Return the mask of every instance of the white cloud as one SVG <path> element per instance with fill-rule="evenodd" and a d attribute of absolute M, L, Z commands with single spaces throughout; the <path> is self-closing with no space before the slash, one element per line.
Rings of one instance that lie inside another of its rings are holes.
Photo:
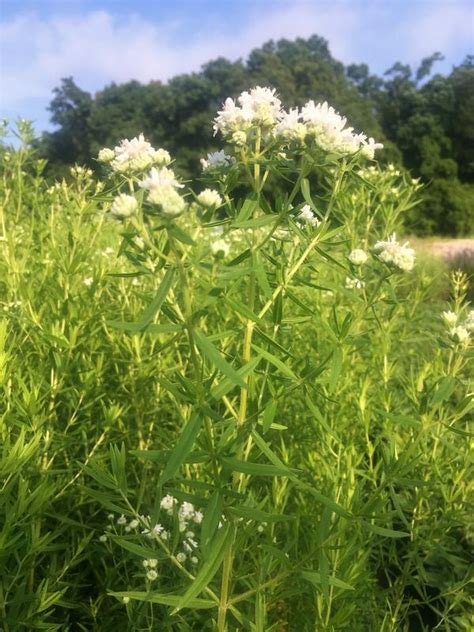
<path fill-rule="evenodd" d="M 2 109 L 9 112 L 22 109 L 29 103 L 43 101 L 45 108 L 51 97 L 51 90 L 58 85 L 61 77 L 72 75 L 82 88 L 94 91 L 112 81 L 121 82 L 134 79 L 144 82 L 154 79 L 165 80 L 176 74 L 196 70 L 208 60 L 221 56 L 233 59 L 246 56 L 249 51 L 270 39 L 306 37 L 316 33 L 328 39 L 332 53 L 344 62 L 361 61 L 390 64 L 399 58 L 403 61 L 416 62 L 423 56 L 437 50 L 448 55 L 463 46 L 469 48 L 470 36 L 469 5 L 461 3 L 406 3 L 398 12 L 393 4 L 367 0 L 363 4 L 335 0 L 331 2 L 296 2 L 263 6 L 256 3 L 248 4 L 247 21 L 233 24 L 231 15 L 225 22 L 215 15 L 212 22 L 206 20 L 200 30 L 191 32 L 184 19 L 170 19 L 162 23 L 150 21 L 139 15 L 114 15 L 106 11 L 93 11 L 77 16 L 40 16 L 36 13 L 20 14 L 0 24 L 0 50 Z M 375 66 L 375 70 L 380 71 L 385 67 Z"/>

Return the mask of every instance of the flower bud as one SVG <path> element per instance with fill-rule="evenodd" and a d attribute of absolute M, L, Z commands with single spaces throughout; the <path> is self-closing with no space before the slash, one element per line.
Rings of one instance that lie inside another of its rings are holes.
<path fill-rule="evenodd" d="M 138 207 L 137 200 L 133 196 L 125 194 L 121 194 L 115 198 L 112 205 L 110 209 L 110 214 L 120 219 L 129 217 L 135 213 Z"/>
<path fill-rule="evenodd" d="M 361 249 L 355 249 L 353 250 L 352 250 L 348 257 L 352 264 L 357 265 L 357 266 L 362 265 L 367 261 L 368 257 L 365 251 Z"/>
<path fill-rule="evenodd" d="M 100 162 L 108 163 L 112 161 L 115 157 L 115 153 L 112 149 L 106 148 L 104 148 L 99 151 L 98 158 Z"/>

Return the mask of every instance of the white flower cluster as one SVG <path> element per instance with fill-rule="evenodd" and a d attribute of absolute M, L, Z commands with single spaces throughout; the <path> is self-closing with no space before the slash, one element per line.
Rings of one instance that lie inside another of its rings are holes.
<path fill-rule="evenodd" d="M 109 212 L 112 216 L 118 219 L 124 219 L 134 214 L 138 210 L 138 205 L 137 201 L 134 196 L 122 193 L 115 197 L 111 206 Z"/>
<path fill-rule="evenodd" d="M 248 92 L 244 90 L 236 101 L 231 98 L 227 98 L 222 109 L 214 120 L 214 134 L 219 131 L 237 145 L 244 145 L 247 140 L 247 133 L 253 126 L 259 126 L 270 128 L 276 124 L 282 116 L 281 103 L 275 93 L 275 89 L 261 87 L 257 86 Z"/>
<path fill-rule="evenodd" d="M 309 225 L 313 227 L 313 228 L 317 228 L 321 223 L 321 222 L 316 216 L 309 205 L 305 204 L 300 210 L 298 214 L 297 214 L 295 218 L 296 222 L 300 225 Z"/>
<path fill-rule="evenodd" d="M 205 208 L 211 210 L 215 210 L 224 203 L 220 195 L 217 191 L 206 188 L 197 196 L 197 200 L 199 204 Z"/>
<path fill-rule="evenodd" d="M 305 125 L 301 120 L 301 116 L 299 111 L 296 107 L 287 112 L 283 112 L 277 125 L 274 130 L 275 136 L 287 142 L 303 142 L 308 131 Z"/>
<path fill-rule="evenodd" d="M 69 169 L 72 176 L 78 180 L 89 180 L 92 178 L 93 174 L 92 170 L 79 165 L 75 165 Z"/>
<path fill-rule="evenodd" d="M 234 158 L 226 154 L 224 150 L 221 150 L 216 152 L 208 153 L 206 158 L 201 158 L 200 161 L 203 171 L 209 171 L 226 167 L 230 166 L 234 162 Z"/>
<path fill-rule="evenodd" d="M 301 119 L 305 125 L 307 132 L 322 149 L 326 151 L 346 155 L 356 154 L 359 150 L 363 156 L 373 160 L 375 150 L 383 147 L 382 143 L 376 143 L 373 138 L 367 139 L 366 134 L 355 134 L 352 127 L 346 127 L 347 119 L 338 114 L 327 102 L 315 104 L 311 99 L 301 110 Z"/>
<path fill-rule="evenodd" d="M 182 564 L 187 560 L 196 565 L 199 561 L 197 554 L 199 547 L 195 531 L 202 522 L 204 516 L 201 511 L 196 510 L 193 504 L 186 501 L 180 504 L 176 498 L 170 495 L 165 495 L 160 502 L 160 508 L 164 513 L 164 523 L 168 526 L 168 530 L 160 523 L 153 523 L 150 515 L 142 515 L 129 521 L 123 513 L 116 520 L 114 514 L 108 514 L 109 523 L 104 534 L 99 537 L 100 541 L 105 543 L 108 538 L 108 532 L 112 531 L 115 525 L 120 528 L 120 532 L 131 533 L 141 526 L 141 534 L 151 540 L 160 540 L 164 542 L 170 541 L 175 518 L 177 518 L 181 542 L 181 550 L 176 553 L 176 560 Z M 152 559 L 143 560 L 143 565 L 147 570 L 147 578 L 151 581 L 157 579 L 158 575 L 156 569 L 159 561 Z"/>
<path fill-rule="evenodd" d="M 357 277 L 353 278 L 349 277 L 346 277 L 345 283 L 345 287 L 348 289 L 363 289 L 365 286 L 365 282 Z"/>
<path fill-rule="evenodd" d="M 158 577 L 158 573 L 156 569 L 158 565 L 158 560 L 154 558 L 149 558 L 142 561 L 143 566 L 146 570 L 146 576 L 149 581 L 155 581 Z"/>
<path fill-rule="evenodd" d="M 139 183 L 140 187 L 148 191 L 148 201 L 158 206 L 163 216 L 171 218 L 180 214 L 185 210 L 186 203 L 183 197 L 175 189 L 184 187 L 177 180 L 174 173 L 171 169 L 164 167 L 158 169 L 153 167 L 146 178 Z"/>
<path fill-rule="evenodd" d="M 351 155 L 359 152 L 368 159 L 373 159 L 375 151 L 384 146 L 362 133 L 356 134 L 352 127 L 346 127 L 347 119 L 338 114 L 327 102 L 315 104 L 313 100 L 308 101 L 300 112 L 296 107 L 286 112 L 281 107 L 281 101 L 276 95 L 274 89 L 257 87 L 249 91 L 243 92 L 236 101 L 228 97 L 214 120 L 214 133 L 221 132 L 226 139 L 238 145 L 244 145 L 248 140 L 249 131 L 254 127 L 260 127 L 267 132 L 271 132 L 270 136 L 287 143 L 294 142 L 298 143 L 313 142 L 325 151 L 345 155 Z"/>
<path fill-rule="evenodd" d="M 230 252 L 231 246 L 228 242 L 223 239 L 217 239 L 211 243 L 211 252 L 217 257 L 222 258 L 226 258 Z"/>
<path fill-rule="evenodd" d="M 403 271 L 410 271 L 413 269 L 415 262 L 415 250 L 409 246 L 408 242 L 402 245 L 396 240 L 396 234 L 394 233 L 385 241 L 379 241 L 375 243 L 374 250 L 380 259 L 386 263 L 391 264 Z"/>
<path fill-rule="evenodd" d="M 442 313 L 442 318 L 448 326 L 450 335 L 456 342 L 468 344 L 472 332 L 474 332 L 474 310 L 470 310 L 466 318 L 462 321 L 460 315 L 450 310 Z"/>
<path fill-rule="evenodd" d="M 363 265 L 368 260 L 368 256 L 366 252 L 364 250 L 360 249 L 353 249 L 348 256 L 349 261 L 354 265 L 359 266 Z"/>
<path fill-rule="evenodd" d="M 180 506 L 175 496 L 167 495 L 161 499 L 160 507 L 168 517 L 172 517 L 176 515 L 178 520 L 179 531 L 183 538 L 181 545 L 183 550 L 176 553 L 176 559 L 182 564 L 189 558 L 192 564 L 198 564 L 198 559 L 196 556 L 196 552 L 199 546 L 193 529 L 203 521 L 203 514 L 195 509 L 192 503 L 184 501 Z M 149 516 L 143 517 L 143 521 L 148 527 L 141 532 L 147 537 L 152 539 L 157 537 L 163 540 L 169 540 L 170 533 L 160 523 L 151 526 Z"/>
<path fill-rule="evenodd" d="M 110 164 L 113 171 L 121 173 L 129 173 L 146 170 L 154 165 L 159 166 L 165 166 L 170 164 L 171 158 L 168 152 L 163 149 L 154 149 L 150 143 L 146 141 L 143 134 L 130 140 L 124 139 L 113 149 L 105 148 L 101 150 L 98 155 L 98 161 Z"/>
<path fill-rule="evenodd" d="M 127 518 L 123 514 L 118 517 L 116 521 L 114 514 L 110 513 L 108 516 L 109 523 L 106 528 L 106 533 L 105 533 L 99 537 L 99 541 L 105 543 L 107 540 L 107 532 L 110 532 L 113 528 L 114 521 L 120 527 L 124 528 L 125 533 L 129 533 L 137 529 L 140 524 L 139 519 L 133 519 L 127 522 Z"/>

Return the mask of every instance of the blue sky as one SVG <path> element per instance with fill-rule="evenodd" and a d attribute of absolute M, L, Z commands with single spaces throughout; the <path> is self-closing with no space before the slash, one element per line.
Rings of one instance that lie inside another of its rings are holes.
<path fill-rule="evenodd" d="M 220 55 L 230 59 L 245 58 L 252 49 L 271 39 L 305 37 L 316 34 L 326 37 L 334 56 L 345 63 L 366 62 L 374 73 L 382 73 L 397 60 L 416 66 L 422 58 L 438 50 L 446 56 L 445 61 L 436 65 L 437 72 L 447 72 L 474 51 L 473 38 L 474 0 L 134 0 L 0 0 L 0 116 L 12 119 L 18 116 L 33 119 L 38 130 L 49 127 L 46 108 L 51 99 L 51 92 L 63 77 L 72 75 L 83 89 L 94 92 L 113 81 L 120 83 L 132 79 L 148 82 L 153 79 L 167 80 L 176 74 L 198 70 L 203 63 Z"/>

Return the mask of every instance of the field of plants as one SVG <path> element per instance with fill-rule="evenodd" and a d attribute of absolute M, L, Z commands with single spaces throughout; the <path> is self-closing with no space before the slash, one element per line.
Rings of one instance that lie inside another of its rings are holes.
<path fill-rule="evenodd" d="M 470 281 L 464 273 L 431 266 L 403 241 L 403 218 L 419 200 L 419 184 L 392 166 L 381 169 L 374 158 L 379 144 L 357 133 L 330 106 L 311 102 L 286 113 L 273 89 L 255 88 L 227 101 L 215 119 L 215 131 L 224 149 L 201 159 L 202 175 L 194 182 L 180 181 L 168 151 L 153 148 L 142 135 L 99 151 L 100 177 L 77 165 L 64 181 L 52 183 L 44 177 L 45 162 L 35 157 L 29 123 L 19 121 L 20 146 L 0 148 L 0 556 L 0 631 L 57 631 L 398 632 L 472 630 L 472 571 L 474 536 L 472 517 L 472 343 L 474 312 L 466 298 Z"/>

